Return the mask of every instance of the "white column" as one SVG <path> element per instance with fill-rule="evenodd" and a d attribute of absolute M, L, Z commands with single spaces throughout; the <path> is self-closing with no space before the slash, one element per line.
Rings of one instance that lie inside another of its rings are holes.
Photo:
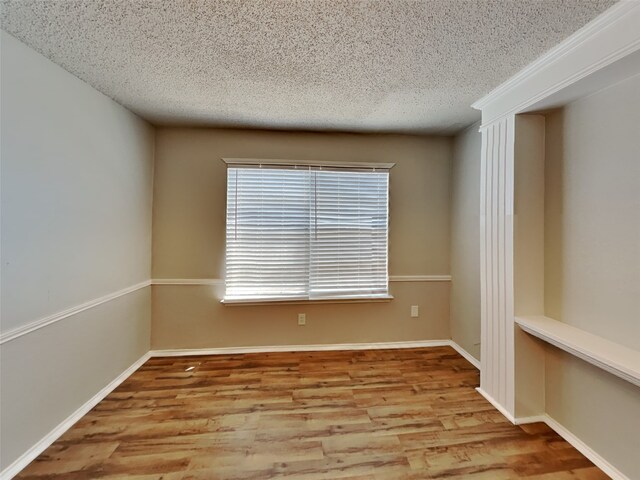
<path fill-rule="evenodd" d="M 515 415 L 514 383 L 514 324 L 513 267 L 514 157 L 515 115 L 508 115 L 482 127 L 481 188 L 481 230 L 480 251 L 481 265 L 481 382 L 479 391 L 512 421 Z"/>

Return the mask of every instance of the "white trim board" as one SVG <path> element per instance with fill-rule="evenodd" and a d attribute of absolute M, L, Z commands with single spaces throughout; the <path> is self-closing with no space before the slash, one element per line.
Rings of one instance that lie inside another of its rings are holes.
<path fill-rule="evenodd" d="M 280 159 L 266 159 L 244 158 L 223 158 L 221 159 L 227 166 L 261 166 L 298 167 L 305 167 L 309 168 L 314 167 L 320 168 L 324 167 L 335 168 L 378 170 L 389 170 L 395 166 L 395 163 L 369 162 L 352 162 L 330 161 L 308 160 Z"/>
<path fill-rule="evenodd" d="M 87 401 L 79 408 L 46 435 L 7 467 L 0 474 L 0 480 L 8 480 L 14 477 L 63 434 L 94 407 L 138 369 L 150 358 L 150 353 L 148 352 L 129 367 Z"/>
<path fill-rule="evenodd" d="M 0 334 L 0 344 L 7 342 L 64 319 L 100 305 L 143 288 L 151 285 L 151 281 L 147 280 L 131 286 L 94 299 L 42 318 Z"/>
<path fill-rule="evenodd" d="M 223 286 L 225 283 L 224 279 L 216 278 L 195 278 L 190 279 L 186 278 L 159 278 L 150 280 L 152 285 L 202 285 Z M 452 280 L 451 275 L 400 275 L 396 276 L 389 276 L 389 282 L 448 282 Z"/>
<path fill-rule="evenodd" d="M 406 341 L 392 342 L 360 343 L 330 344 L 300 345 L 247 346 L 241 347 L 226 347 L 191 349 L 175 349 L 153 350 L 150 353 L 151 357 L 190 356 L 203 355 L 211 355 L 234 354 L 290 352 L 357 350 L 392 349 L 418 348 L 433 347 L 452 346 L 450 340 L 446 339 L 444 340 Z"/>
<path fill-rule="evenodd" d="M 635 385 L 640 387 L 640 351 L 634 350 L 583 330 L 548 317 L 540 316 L 521 317 L 515 317 L 516 323 L 526 332 L 593 365 L 621 378 Z"/>
<path fill-rule="evenodd" d="M 472 108 L 479 109 L 483 108 L 521 83 L 551 63 L 561 58 L 571 51 L 578 47 L 587 39 L 592 35 L 627 13 L 633 6 L 633 2 L 626 1 L 622 1 L 610 8 L 575 32 L 522 69 L 483 97 L 472 104 Z"/>
<path fill-rule="evenodd" d="M 640 18 L 640 2 L 632 0 L 622 0 L 610 8 L 486 95 L 474 103 L 472 107 L 483 111 L 482 128 L 507 115 L 517 113 L 632 53 L 640 48 L 640 36 L 636 25 Z"/>

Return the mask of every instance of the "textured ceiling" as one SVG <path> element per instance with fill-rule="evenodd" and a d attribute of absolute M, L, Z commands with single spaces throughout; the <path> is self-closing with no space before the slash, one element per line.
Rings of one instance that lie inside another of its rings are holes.
<path fill-rule="evenodd" d="M 382 0 L 251 0 L 221 1 L 212 0 L 0 0 L 1 27 L 118 102 L 155 124 L 379 131 L 451 133 L 479 118 L 469 105 L 610 6 L 615 0 Z"/>

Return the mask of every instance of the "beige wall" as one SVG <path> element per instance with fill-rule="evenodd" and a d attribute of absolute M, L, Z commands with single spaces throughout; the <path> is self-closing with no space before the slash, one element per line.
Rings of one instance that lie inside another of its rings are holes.
<path fill-rule="evenodd" d="M 389 267 L 391 275 L 449 275 L 449 209 L 450 139 L 395 135 L 373 135 L 164 128 L 157 131 L 153 237 L 153 278 L 223 278 L 224 265 L 226 170 L 221 157 L 281 158 L 342 161 L 397 162 L 390 176 L 390 252 Z M 220 306 L 221 289 L 198 286 L 154 286 L 152 344 L 153 349 L 286 344 L 312 344 L 449 338 L 449 282 L 397 282 L 390 285 L 395 298 L 391 303 L 341 305 L 235 306 Z M 296 325 L 298 311 L 308 313 L 307 325 L 301 328 Z M 420 318 L 410 318 L 410 305 L 420 305 Z"/>
<path fill-rule="evenodd" d="M 543 115 L 523 114 L 515 117 L 514 169 L 513 270 L 513 308 L 515 316 L 544 315 L 544 201 L 545 181 L 544 174 L 545 152 L 545 119 Z M 541 415 L 545 412 L 544 386 L 545 380 L 545 348 L 544 343 L 514 326 L 514 340 L 515 362 L 514 368 L 515 390 L 515 416 L 522 418 Z"/>
<path fill-rule="evenodd" d="M 640 348 L 640 75 L 568 105 L 564 110 L 547 115 L 547 134 L 545 213 L 545 309 L 547 315 L 635 349 Z"/>
<path fill-rule="evenodd" d="M 481 135 L 478 130 L 480 125 L 476 123 L 455 137 L 453 149 L 451 184 L 451 273 L 452 277 L 451 294 L 451 329 L 452 339 L 477 359 L 480 360 L 480 249 L 479 245 L 480 211 L 480 193 Z"/>
<path fill-rule="evenodd" d="M 152 127 L 6 33 L 1 32 L 1 267 L 1 329 L 3 333 L 150 278 L 152 180 L 154 139 Z M 4 343 L 0 348 L 2 384 L 0 413 L 2 452 L 0 467 L 4 468 L 149 350 L 150 302 L 148 287 Z"/>
<path fill-rule="evenodd" d="M 546 132 L 545 197 L 545 314 L 549 316 L 632 348 L 640 349 L 640 107 L 640 75 L 575 102 L 547 116 Z M 546 409 L 548 414 L 571 431 L 630 478 L 640 478 L 640 458 L 636 453 L 640 438 L 640 389 L 568 355 L 550 347 L 546 359 Z"/>

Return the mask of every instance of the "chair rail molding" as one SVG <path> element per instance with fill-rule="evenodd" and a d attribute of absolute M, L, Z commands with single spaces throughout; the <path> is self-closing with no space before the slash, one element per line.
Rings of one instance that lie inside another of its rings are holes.
<path fill-rule="evenodd" d="M 145 280 L 145 281 L 88 301 L 53 314 L 12 329 L 5 332 L 0 333 L 0 344 L 8 342 L 25 335 L 69 317 L 100 305 L 151 285 L 151 280 Z"/>
<path fill-rule="evenodd" d="M 190 279 L 184 278 L 159 278 L 151 280 L 151 285 L 220 285 L 224 286 L 225 282 L 224 279 L 216 278 L 194 278 Z M 389 278 L 389 282 L 451 282 L 451 275 L 401 275 L 395 276 L 391 275 Z"/>

